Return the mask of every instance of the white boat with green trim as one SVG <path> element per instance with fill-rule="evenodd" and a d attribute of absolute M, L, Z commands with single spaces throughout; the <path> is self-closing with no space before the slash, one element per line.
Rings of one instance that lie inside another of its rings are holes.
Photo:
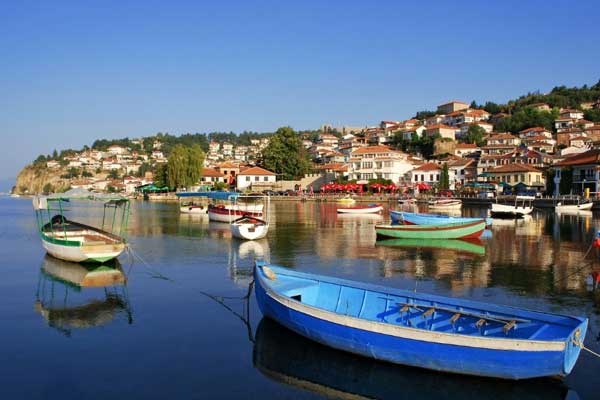
<path fill-rule="evenodd" d="M 129 208 L 129 200 L 119 196 L 93 193 L 79 189 L 75 189 L 62 194 L 55 194 L 48 196 L 37 196 L 33 198 L 33 204 L 36 214 L 38 228 L 44 249 L 51 255 L 59 259 L 75 262 L 82 262 L 103 263 L 116 258 L 125 250 L 126 242 L 124 235 L 128 224 Z M 100 228 L 95 227 L 67 219 L 64 214 L 63 204 L 72 200 L 85 200 L 104 201 L 102 224 Z"/>

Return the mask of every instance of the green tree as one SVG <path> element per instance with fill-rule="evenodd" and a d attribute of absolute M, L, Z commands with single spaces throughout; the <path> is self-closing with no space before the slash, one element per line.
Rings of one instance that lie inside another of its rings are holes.
<path fill-rule="evenodd" d="M 262 151 L 262 163 L 265 168 L 282 175 L 283 179 L 288 180 L 298 179 L 304 176 L 310 169 L 310 163 L 302 142 L 300 138 L 292 128 L 288 127 L 281 127 L 275 132 L 266 148 Z"/>
<path fill-rule="evenodd" d="M 587 120 L 594 122 L 600 122 L 600 109 L 589 109 L 591 110 L 586 110 L 584 113 L 584 118 Z"/>
<path fill-rule="evenodd" d="M 165 164 L 162 164 L 158 165 L 154 174 L 154 176 L 153 183 L 158 187 L 163 187 L 167 186 L 167 165 Z"/>
<path fill-rule="evenodd" d="M 54 192 L 54 188 L 52 184 L 48 182 L 43 187 L 43 193 L 46 194 L 52 193 Z"/>
<path fill-rule="evenodd" d="M 119 179 L 120 177 L 119 170 L 114 169 L 109 172 L 108 177 L 112 179 Z"/>
<path fill-rule="evenodd" d="M 168 187 L 175 189 L 183 187 L 187 187 L 197 183 L 201 176 L 204 160 L 204 153 L 200 145 L 195 144 L 190 147 L 186 147 L 182 145 L 177 145 L 171 150 L 166 167 L 166 182 Z"/>
<path fill-rule="evenodd" d="M 53 160 L 57 160 L 58 156 L 58 153 L 56 149 L 54 149 L 52 154 L 52 158 Z"/>
<path fill-rule="evenodd" d="M 440 186 L 439 184 L 440 189 L 449 189 L 450 186 L 449 181 L 449 169 L 447 163 L 444 163 L 442 167 L 440 179 Z"/>
<path fill-rule="evenodd" d="M 83 177 L 93 177 L 94 175 L 90 172 L 86 170 L 84 170 L 81 175 Z"/>
<path fill-rule="evenodd" d="M 477 125 L 471 125 L 468 130 L 466 139 L 465 139 L 467 143 L 470 143 L 475 144 L 478 146 L 482 146 L 485 144 L 484 137 L 486 133 L 486 132 L 481 126 Z"/>

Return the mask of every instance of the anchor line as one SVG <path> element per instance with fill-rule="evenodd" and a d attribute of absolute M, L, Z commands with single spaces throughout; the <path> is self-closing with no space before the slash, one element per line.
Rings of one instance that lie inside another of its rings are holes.
<path fill-rule="evenodd" d="M 577 341 L 573 339 L 572 338 L 572 343 L 577 346 L 595 356 L 599 358 L 600 358 L 600 354 L 586 347 L 585 346 L 581 341 Z"/>
<path fill-rule="evenodd" d="M 247 329 L 248 338 L 251 343 L 255 343 L 252 327 L 250 321 L 250 301 L 251 295 L 254 285 L 254 278 L 249 282 L 247 293 L 243 296 L 220 296 L 211 294 L 201 290 L 193 290 L 198 293 L 209 298 L 219 304 L 243 322 Z M 177 285 L 181 285 L 181 283 L 157 271 L 146 261 L 129 246 L 127 246 L 128 253 L 131 257 L 131 264 L 128 273 L 128 275 L 134 264 L 134 260 L 137 258 L 147 270 L 148 275 L 153 278 L 161 279 Z M 225 303 L 225 300 L 243 300 L 245 304 L 244 310 L 241 314 L 235 311 L 232 307 Z"/>

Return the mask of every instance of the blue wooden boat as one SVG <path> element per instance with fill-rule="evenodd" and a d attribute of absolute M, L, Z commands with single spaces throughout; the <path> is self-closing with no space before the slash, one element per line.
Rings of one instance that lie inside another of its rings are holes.
<path fill-rule="evenodd" d="M 457 217 L 445 215 L 433 214 L 413 213 L 400 211 L 390 210 L 390 216 L 393 224 L 428 225 L 461 222 L 472 222 L 481 220 L 483 218 Z M 485 217 L 486 225 L 491 225 L 491 219 Z"/>
<path fill-rule="evenodd" d="M 546 376 L 564 376 L 570 373 L 578 358 L 587 329 L 588 319 L 526 310 L 377 286 L 299 272 L 257 261 L 255 270 L 256 298 L 262 313 L 301 335 L 334 348 L 389 362 L 455 373 L 511 379 L 522 379 Z"/>

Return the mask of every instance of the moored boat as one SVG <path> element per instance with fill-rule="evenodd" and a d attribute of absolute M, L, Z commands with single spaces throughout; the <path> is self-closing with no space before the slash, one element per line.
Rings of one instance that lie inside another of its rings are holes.
<path fill-rule="evenodd" d="M 209 220 L 219 222 L 225 222 L 230 223 L 241 217 L 246 216 L 257 218 L 263 218 L 263 212 L 250 212 L 238 209 L 232 209 L 227 207 L 223 205 L 208 205 L 208 214 Z"/>
<path fill-rule="evenodd" d="M 564 204 L 564 205 L 560 202 L 556 204 L 555 209 L 555 213 L 575 213 L 583 211 L 587 211 L 591 210 L 593 206 L 593 202 L 589 201 L 590 202 L 586 202 L 577 204 Z"/>
<path fill-rule="evenodd" d="M 297 333 L 331 347 L 372 358 L 400 364 L 462 374 L 512 379 L 521 379 L 569 374 L 577 361 L 587 329 L 587 318 L 558 315 L 390 288 L 299 272 L 257 261 L 255 270 L 256 298 L 262 313 Z"/>
<path fill-rule="evenodd" d="M 263 238 L 267 235 L 269 227 L 269 223 L 264 220 L 249 216 L 244 216 L 237 219 L 231 223 L 231 232 L 233 236 L 241 239 L 250 240 L 255 240 Z"/>
<path fill-rule="evenodd" d="M 369 204 L 364 206 L 342 207 L 337 207 L 337 213 L 354 214 L 362 214 L 379 213 L 383 210 L 383 206 L 380 204 Z"/>
<path fill-rule="evenodd" d="M 256 330 L 253 358 L 254 366 L 269 379 L 307 391 L 312 392 L 324 398 L 352 400 L 365 399 L 448 399 L 450 395 L 455 400 L 475 399 L 531 400 L 548 399 L 578 399 L 577 394 L 562 381 L 555 379 L 542 379 L 521 381 L 517 383 L 507 380 L 489 379 L 453 374 L 443 374 L 420 368 L 412 368 L 360 356 L 326 346 L 294 332 L 269 318 L 262 318 Z"/>
<path fill-rule="evenodd" d="M 430 209 L 449 210 L 454 210 L 462 208 L 462 201 L 459 199 L 433 199 L 427 202 Z"/>
<path fill-rule="evenodd" d="M 208 206 L 203 205 L 191 204 L 182 204 L 180 207 L 180 212 L 184 214 L 207 214 L 208 210 Z"/>
<path fill-rule="evenodd" d="M 353 204 L 357 201 L 351 197 L 347 196 L 342 198 L 337 199 L 338 204 L 339 203 L 346 204 Z"/>
<path fill-rule="evenodd" d="M 492 203 L 491 212 L 491 216 L 494 218 L 521 218 L 526 215 L 530 214 L 533 210 L 532 202 L 536 198 L 532 196 L 516 196 L 514 203 L 500 203 L 496 202 Z"/>
<path fill-rule="evenodd" d="M 485 229 L 486 224 L 484 219 L 468 222 L 460 222 L 441 224 L 417 225 L 376 225 L 375 229 L 378 237 L 387 237 L 405 239 L 460 239 L 479 238 Z"/>
<path fill-rule="evenodd" d="M 125 250 L 126 241 L 123 235 L 127 227 L 129 211 L 129 203 L 127 199 L 99 195 L 76 189 L 65 193 L 43 197 L 37 196 L 33 198 L 33 204 L 36 214 L 38 229 L 44 249 L 52 256 L 66 261 L 103 263 L 116 258 Z M 102 220 L 102 227 L 99 228 L 69 220 L 64 216 L 62 204 L 74 199 L 89 199 L 104 200 L 104 214 Z M 107 211 L 112 209 L 112 215 L 107 215 Z M 55 203 L 58 208 L 51 208 Z M 51 217 L 53 211 L 58 213 Z"/>
<path fill-rule="evenodd" d="M 444 223 L 463 222 L 471 222 L 480 220 L 483 218 L 462 217 L 458 217 L 445 215 L 433 214 L 413 213 L 401 211 L 390 210 L 390 216 L 393 223 L 397 223 L 409 225 L 420 225 Z M 486 224 L 491 225 L 491 219 L 486 218 Z"/>

